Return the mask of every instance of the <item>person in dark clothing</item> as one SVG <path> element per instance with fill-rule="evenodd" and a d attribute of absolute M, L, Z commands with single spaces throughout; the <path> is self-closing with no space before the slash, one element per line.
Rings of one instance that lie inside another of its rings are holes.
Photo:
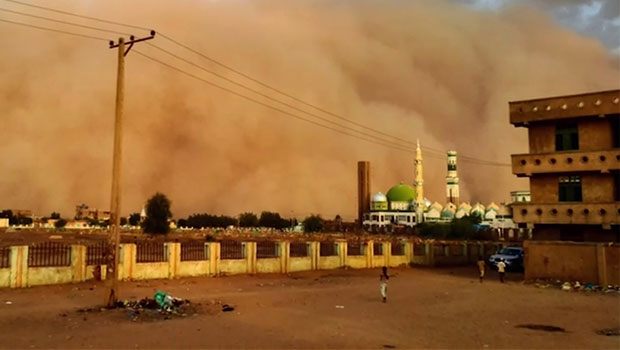
<path fill-rule="evenodd" d="M 380 289 L 381 295 L 383 299 L 384 304 L 387 300 L 387 282 L 389 278 L 389 276 L 387 273 L 387 268 L 388 267 L 384 266 L 382 268 L 382 272 L 380 276 Z"/>

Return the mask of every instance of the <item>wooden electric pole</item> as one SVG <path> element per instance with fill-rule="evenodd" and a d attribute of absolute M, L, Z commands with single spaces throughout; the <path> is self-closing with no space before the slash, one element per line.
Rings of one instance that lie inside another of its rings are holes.
<path fill-rule="evenodd" d="M 106 277 L 106 287 L 105 304 L 111 308 L 116 306 L 119 294 L 118 283 L 118 269 L 120 245 L 120 228 L 121 180 L 122 140 L 122 129 L 124 94 L 124 73 L 125 57 L 132 47 L 134 43 L 147 40 L 153 39 L 155 35 L 155 31 L 151 31 L 150 36 L 136 40 L 132 35 L 129 42 L 125 42 L 124 38 L 120 37 L 118 43 L 110 42 L 110 48 L 118 48 L 118 60 L 116 94 L 116 101 L 114 131 L 112 181 L 111 196 L 110 223 L 110 233 L 108 237 L 108 253 Z"/>

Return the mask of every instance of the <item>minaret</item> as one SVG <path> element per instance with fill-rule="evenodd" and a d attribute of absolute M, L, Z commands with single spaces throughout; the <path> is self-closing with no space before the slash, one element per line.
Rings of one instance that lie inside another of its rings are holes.
<path fill-rule="evenodd" d="M 421 150 L 419 139 L 417 141 L 415 164 L 415 179 L 414 186 L 416 194 L 416 203 L 421 206 L 423 206 L 424 202 L 423 183 L 424 185 L 423 176 L 422 151 Z"/>
<path fill-rule="evenodd" d="M 414 162 L 415 166 L 415 180 L 414 185 L 416 197 L 415 201 L 416 203 L 416 213 L 417 223 L 420 223 L 424 221 L 423 210 L 424 210 L 423 175 L 422 153 L 419 140 L 418 138 L 416 149 L 416 157 Z"/>
<path fill-rule="evenodd" d="M 457 173 L 457 151 L 448 151 L 447 154 L 448 159 L 447 162 L 448 171 L 446 179 L 446 186 L 447 202 L 452 203 L 457 206 L 459 205 L 459 179 Z"/>

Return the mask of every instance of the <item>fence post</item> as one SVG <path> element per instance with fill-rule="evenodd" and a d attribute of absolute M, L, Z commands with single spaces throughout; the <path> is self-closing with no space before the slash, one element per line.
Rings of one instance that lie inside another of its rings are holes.
<path fill-rule="evenodd" d="M 414 242 L 412 241 L 407 241 L 405 244 L 405 253 L 410 264 L 414 262 Z"/>
<path fill-rule="evenodd" d="M 10 254 L 10 288 L 17 288 L 26 287 L 28 284 L 28 246 L 12 246 Z"/>
<path fill-rule="evenodd" d="M 366 268 L 373 268 L 374 266 L 374 245 L 375 241 L 369 240 L 366 245 L 365 259 L 366 261 Z"/>
<path fill-rule="evenodd" d="M 429 243 L 429 241 L 425 242 L 425 247 L 427 266 L 435 266 L 434 251 L 434 246 L 435 242 Z"/>
<path fill-rule="evenodd" d="M 607 269 L 606 252 L 606 248 L 604 244 L 596 244 L 597 269 L 598 275 L 598 284 L 600 285 L 607 286 L 608 283 L 607 278 Z"/>
<path fill-rule="evenodd" d="M 256 272 L 256 242 L 244 242 L 245 244 L 246 263 L 247 265 L 246 270 L 248 274 L 255 274 Z"/>
<path fill-rule="evenodd" d="M 208 243 L 209 249 L 209 258 L 210 262 L 209 267 L 209 271 L 210 275 L 215 276 L 219 275 L 220 271 L 219 270 L 219 266 L 221 250 L 221 247 L 219 242 L 210 242 Z"/>
<path fill-rule="evenodd" d="M 338 254 L 340 258 L 340 267 L 342 267 L 346 266 L 347 260 L 348 242 L 346 241 L 340 241 L 337 243 L 338 247 Z"/>
<path fill-rule="evenodd" d="M 136 263 L 136 256 L 137 248 L 136 244 L 130 243 L 132 244 L 121 244 L 120 248 L 118 276 L 118 280 L 131 280 L 133 277 L 133 272 L 135 271 Z"/>
<path fill-rule="evenodd" d="M 176 278 L 178 272 L 178 268 L 180 261 L 180 254 L 181 244 L 177 242 L 169 242 L 164 244 L 166 248 L 167 255 L 168 269 L 168 278 L 171 279 Z"/>
<path fill-rule="evenodd" d="M 313 270 L 317 270 L 319 269 L 320 249 L 320 242 L 319 242 L 314 241 L 309 243 L 310 245 L 311 266 L 312 271 Z"/>
<path fill-rule="evenodd" d="M 290 242 L 286 241 L 281 241 L 276 243 L 279 245 L 280 253 L 280 273 L 284 273 L 285 274 L 289 272 L 290 268 Z"/>
<path fill-rule="evenodd" d="M 72 278 L 72 282 L 82 282 L 86 280 L 86 246 L 80 245 L 71 245 L 71 262 Z"/>

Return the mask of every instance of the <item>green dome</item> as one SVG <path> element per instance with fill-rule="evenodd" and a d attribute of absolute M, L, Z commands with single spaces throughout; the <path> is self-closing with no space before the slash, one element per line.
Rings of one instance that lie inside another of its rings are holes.
<path fill-rule="evenodd" d="M 386 195 L 388 200 L 391 202 L 412 202 L 415 198 L 415 189 L 411 186 L 404 184 L 400 184 L 390 188 Z"/>

